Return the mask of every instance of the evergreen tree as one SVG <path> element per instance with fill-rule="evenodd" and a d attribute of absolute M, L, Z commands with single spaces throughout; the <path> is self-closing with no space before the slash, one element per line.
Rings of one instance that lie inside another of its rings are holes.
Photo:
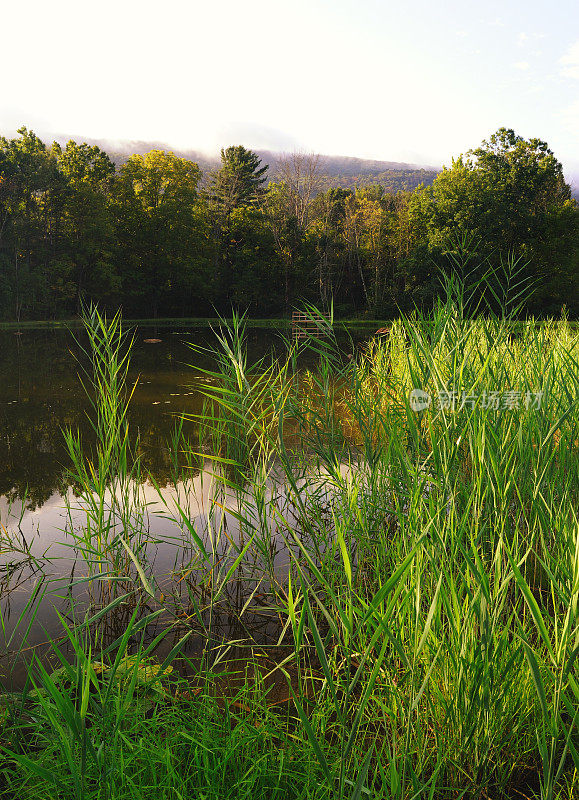
<path fill-rule="evenodd" d="M 257 154 L 241 145 L 236 145 L 221 150 L 221 157 L 222 165 L 214 180 L 213 193 L 215 201 L 225 214 L 230 214 L 234 209 L 254 204 L 265 191 L 263 185 L 267 180 L 265 174 L 268 169 L 268 165 L 261 166 L 261 161 Z"/>

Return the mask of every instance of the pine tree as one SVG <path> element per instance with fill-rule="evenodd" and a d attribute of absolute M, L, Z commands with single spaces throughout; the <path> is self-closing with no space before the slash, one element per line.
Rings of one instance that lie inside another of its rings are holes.
<path fill-rule="evenodd" d="M 228 147 L 221 150 L 222 167 L 216 175 L 213 187 L 214 199 L 227 215 L 236 208 L 253 205 L 264 191 L 263 185 L 267 179 L 265 175 L 268 169 L 268 165 L 261 166 L 261 161 L 255 152 L 248 150 L 242 145 Z"/>

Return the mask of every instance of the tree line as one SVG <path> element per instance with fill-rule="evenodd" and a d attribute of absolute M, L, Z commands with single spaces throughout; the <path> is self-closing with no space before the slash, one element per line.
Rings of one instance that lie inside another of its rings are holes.
<path fill-rule="evenodd" d="M 579 309 L 579 213 L 559 162 L 544 141 L 520 137 L 503 127 L 477 148 L 453 160 L 428 186 L 396 191 L 382 183 L 352 187 L 329 186 L 316 157 L 296 153 L 278 160 L 274 175 L 255 153 L 240 145 L 222 149 L 220 169 L 204 174 L 197 163 L 162 150 L 131 156 L 118 167 L 101 147 L 73 141 L 49 146 L 24 126 L 13 139 L 0 138 L 0 318 L 7 320 L 46 319 L 73 316 L 84 301 L 92 300 L 111 310 L 122 306 L 126 318 L 213 316 L 236 308 L 256 317 L 283 316 L 305 300 L 325 308 L 332 302 L 337 315 L 380 318 L 434 303 L 445 270 L 458 269 L 489 288 L 494 298 L 508 280 L 535 286 L 527 310 L 540 315 L 559 314 L 563 305 L 575 317 Z"/>

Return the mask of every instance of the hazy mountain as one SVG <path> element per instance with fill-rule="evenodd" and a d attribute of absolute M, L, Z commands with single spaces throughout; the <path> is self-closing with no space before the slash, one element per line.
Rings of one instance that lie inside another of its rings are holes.
<path fill-rule="evenodd" d="M 421 183 L 430 185 L 440 170 L 432 165 L 420 165 L 404 162 L 373 160 L 347 156 L 331 156 L 318 154 L 320 173 L 328 178 L 327 184 L 347 188 L 379 183 L 393 190 L 402 189 L 411 190 Z M 178 156 L 197 162 L 206 176 L 218 168 L 220 164 L 219 155 L 191 149 L 185 149 L 173 147 L 165 142 L 136 140 L 119 141 L 83 138 L 81 139 L 92 145 L 96 145 L 105 150 L 117 165 L 124 163 L 132 154 L 143 154 L 153 149 L 160 149 L 174 152 Z M 283 153 L 266 150 L 256 150 L 263 162 L 270 166 L 270 178 L 275 179 L 276 166 Z M 573 197 L 579 200 L 579 172 L 566 173 L 566 178 L 571 185 Z M 53 138 L 65 145 L 70 137 L 59 135 Z"/>
<path fill-rule="evenodd" d="M 438 172 L 438 168 L 402 162 L 373 160 L 346 156 L 318 155 L 318 164 L 320 173 L 328 178 L 328 184 L 345 188 L 380 183 L 392 189 L 412 189 L 420 183 L 430 184 Z M 206 175 L 220 167 L 220 156 L 206 153 L 198 150 L 177 148 L 161 141 L 118 141 L 83 138 L 88 144 L 97 145 L 106 152 L 117 165 L 124 163 L 132 154 L 143 154 L 153 149 L 172 151 L 175 155 L 197 162 Z M 283 153 L 257 149 L 256 151 L 264 163 L 270 166 L 270 178 L 275 179 L 277 165 Z M 70 137 L 56 136 L 57 141 L 64 146 Z"/>

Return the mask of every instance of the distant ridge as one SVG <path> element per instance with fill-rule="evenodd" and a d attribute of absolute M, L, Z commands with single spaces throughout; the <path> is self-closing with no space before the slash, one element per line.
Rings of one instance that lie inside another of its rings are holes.
<path fill-rule="evenodd" d="M 381 184 L 392 190 L 402 189 L 411 190 L 421 183 L 429 185 L 439 172 L 438 168 L 402 162 L 374 160 L 347 156 L 333 156 L 317 154 L 319 173 L 327 179 L 327 184 L 344 188 L 374 184 Z M 118 141 L 65 136 L 60 135 L 53 138 L 63 145 L 71 138 L 98 146 L 108 154 L 117 166 L 121 165 L 133 154 L 143 154 L 155 149 L 170 151 L 176 155 L 196 162 L 206 174 L 220 168 L 220 155 L 212 155 L 193 149 L 186 149 L 174 147 L 164 142 L 136 140 Z M 264 164 L 270 166 L 270 178 L 275 180 L 277 164 L 286 153 L 255 149 Z"/>
<path fill-rule="evenodd" d="M 366 159 L 349 156 L 333 156 L 318 154 L 320 170 L 326 174 L 338 174 L 346 176 L 379 174 L 386 171 L 426 171 L 436 173 L 440 170 L 433 166 L 419 165 L 412 163 Z M 262 159 L 273 167 L 283 154 L 270 151 L 257 151 Z"/>
<path fill-rule="evenodd" d="M 360 158 L 351 156 L 333 156 L 318 153 L 318 165 L 320 174 L 326 178 L 326 187 L 335 186 L 346 188 L 379 184 L 390 190 L 411 190 L 420 184 L 430 185 L 441 169 L 431 165 L 421 165 L 413 163 Z M 41 137 L 49 145 L 54 139 L 62 145 L 71 139 L 97 146 L 106 151 L 117 166 L 121 165 L 133 154 L 143 154 L 153 149 L 165 150 L 198 163 L 207 178 L 209 174 L 219 168 L 220 158 L 218 154 L 212 155 L 200 150 L 174 147 L 165 142 L 153 140 L 120 140 L 100 139 L 77 136 L 47 134 Z M 270 178 L 275 181 L 277 163 L 287 153 L 255 149 L 263 162 L 270 166 Z M 566 180 L 570 184 L 573 197 L 579 202 L 579 171 L 566 171 Z"/>

